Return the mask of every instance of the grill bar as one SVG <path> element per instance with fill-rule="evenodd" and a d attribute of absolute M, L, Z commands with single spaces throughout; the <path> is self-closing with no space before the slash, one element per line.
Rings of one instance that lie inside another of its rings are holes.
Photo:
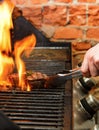
<path fill-rule="evenodd" d="M 34 89 L 33 91 L 29 92 L 13 91 L 15 92 L 1 92 L 0 95 L 0 109 L 13 121 L 23 129 L 21 130 L 58 130 L 62 130 L 63 126 L 64 126 L 63 122 L 64 118 L 64 94 L 66 97 L 65 90 L 65 85 L 64 85 L 57 88 L 39 89 Z M 69 95 L 67 91 L 67 96 Z"/>

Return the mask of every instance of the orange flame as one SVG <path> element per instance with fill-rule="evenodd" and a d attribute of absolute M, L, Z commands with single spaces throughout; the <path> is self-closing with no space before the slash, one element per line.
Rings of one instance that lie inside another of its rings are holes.
<path fill-rule="evenodd" d="M 11 44 L 10 33 L 10 29 L 13 28 L 12 19 L 11 21 L 11 16 L 14 6 L 9 0 L 5 0 L 4 2 L 1 2 L 0 7 L 0 82 L 4 82 L 2 81 L 6 82 L 7 76 L 8 74 L 12 72 L 14 66 L 14 62 L 12 57 L 10 56 L 11 52 Z"/>
<path fill-rule="evenodd" d="M 7 76 L 11 73 L 12 73 L 16 62 L 17 71 L 18 69 L 19 81 L 19 86 L 22 87 L 22 90 L 27 90 L 25 89 L 26 87 L 25 79 L 24 77 L 26 72 L 25 65 L 22 59 L 21 60 L 21 55 L 22 55 L 24 51 L 26 55 L 29 56 L 29 55 L 34 47 L 36 43 L 36 39 L 34 35 L 29 36 L 20 41 L 17 41 L 15 44 L 14 49 L 14 53 L 12 53 L 11 42 L 10 33 L 10 29 L 13 28 L 12 15 L 12 11 L 13 13 L 14 6 L 10 0 L 3 0 L 3 2 L 0 2 L 0 85 L 3 84 L 5 85 L 7 81 L 8 83 L 6 84 L 10 84 L 7 80 Z M 27 83 L 27 88 L 29 91 L 29 86 Z M 15 58 L 15 62 L 14 59 L 12 57 L 13 54 Z M 28 47 L 32 49 L 29 49 L 27 50 Z"/>
<path fill-rule="evenodd" d="M 14 52 L 16 65 L 18 70 L 19 78 L 19 86 L 23 87 L 22 88 L 22 90 L 24 90 L 26 86 L 25 85 L 25 80 L 24 82 L 25 78 L 26 77 L 24 77 L 26 72 L 25 65 L 22 59 L 21 60 L 21 55 L 22 55 L 24 51 L 26 55 L 26 56 L 30 56 L 29 55 L 34 47 L 36 43 L 36 39 L 34 35 L 33 34 L 29 36 L 20 41 L 16 42 L 14 48 Z M 29 48 L 31 49 L 26 49 Z"/>

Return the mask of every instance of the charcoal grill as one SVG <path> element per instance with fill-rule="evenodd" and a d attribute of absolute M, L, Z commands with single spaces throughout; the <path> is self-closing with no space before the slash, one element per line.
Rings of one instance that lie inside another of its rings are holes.
<path fill-rule="evenodd" d="M 55 88 L 38 88 L 33 90 L 29 92 L 23 91 L 0 92 L 0 108 L 4 113 L 6 115 L 14 122 L 22 128 L 22 130 L 72 130 L 72 94 L 71 81 L 67 81 L 65 85 L 58 86 Z M 26 59 L 23 55 L 23 59 L 26 64 L 26 69 L 29 70 L 37 71 L 50 75 L 57 73 L 65 69 L 71 69 L 71 47 L 70 43 L 58 42 L 49 42 L 48 40 L 44 40 L 42 41 L 38 41 L 36 46 L 31 55 L 30 58 Z M 27 24 L 31 28 L 32 28 L 31 24 L 25 21 L 24 17 L 20 17 L 16 19 L 15 24 L 20 24 L 15 26 L 17 31 L 15 33 L 21 29 L 16 26 L 20 26 L 21 20 L 24 21 L 26 25 L 24 25 L 27 29 Z M 14 35 L 14 41 L 17 39 L 22 39 L 16 36 L 16 38 Z M 37 37 L 37 33 L 34 32 L 34 29 L 33 32 Z M 44 37 L 40 39 L 42 39 L 45 37 L 43 36 Z"/>

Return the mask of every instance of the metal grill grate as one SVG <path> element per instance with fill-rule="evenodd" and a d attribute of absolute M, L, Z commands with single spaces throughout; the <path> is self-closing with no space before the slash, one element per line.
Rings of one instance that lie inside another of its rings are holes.
<path fill-rule="evenodd" d="M 55 89 L 35 89 L 34 91 L 28 92 L 1 92 L 0 95 L 0 110 L 1 110 L 12 120 L 17 124 L 24 130 L 26 129 L 27 130 L 63 130 L 63 126 L 64 126 L 63 122 L 64 118 L 64 96 L 65 92 L 64 89 L 65 89 L 64 85 L 59 88 Z"/>

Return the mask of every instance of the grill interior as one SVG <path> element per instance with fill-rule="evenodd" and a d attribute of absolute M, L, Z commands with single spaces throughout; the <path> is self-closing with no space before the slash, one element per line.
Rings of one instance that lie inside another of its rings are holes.
<path fill-rule="evenodd" d="M 22 128 L 22 130 L 71 130 L 72 128 L 72 100 L 72 91 L 71 87 L 72 83 L 71 81 L 67 81 L 65 85 L 58 86 L 55 88 L 38 88 L 33 90 L 33 91 L 28 92 L 22 91 L 0 92 L 0 108 L 4 113 L 6 115 L 14 122 Z M 70 43 L 52 43 L 47 40 L 45 43 L 45 39 L 44 38 L 43 44 L 42 46 L 42 42 L 38 41 L 37 46 L 33 51 L 30 57 L 27 60 L 23 55 L 23 59 L 26 64 L 26 70 L 30 70 L 37 71 L 44 73 L 48 75 L 52 75 L 64 70 L 65 69 L 71 69 L 71 50 Z M 17 24 L 18 18 L 16 22 L 15 20 L 16 28 L 16 34 L 18 34 L 17 31 L 20 31 L 20 28 L 17 28 L 17 26 L 20 26 L 23 22 L 27 23 L 25 24 L 27 30 L 27 24 L 28 22 L 23 18 L 19 18 L 19 23 Z M 23 36 L 20 38 L 15 35 L 14 38 L 16 38 L 12 41 L 14 41 L 18 38 L 20 40 Z M 29 24 L 30 28 L 32 28 L 30 22 Z M 41 39 L 43 39 L 42 36 Z M 21 22 L 22 19 L 22 23 Z"/>

